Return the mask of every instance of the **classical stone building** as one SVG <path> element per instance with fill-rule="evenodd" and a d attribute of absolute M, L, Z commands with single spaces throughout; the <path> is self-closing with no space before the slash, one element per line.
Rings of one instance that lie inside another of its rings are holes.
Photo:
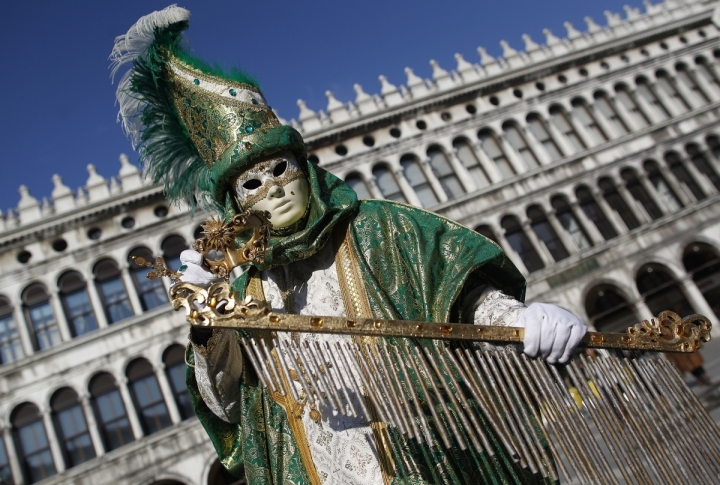
<path fill-rule="evenodd" d="M 605 27 L 588 18 L 585 32 L 568 25 L 565 39 L 546 31 L 543 45 L 525 36 L 522 52 L 501 41 L 503 56 L 495 59 L 480 47 L 478 64 L 456 55 L 457 67 L 449 72 L 431 60 L 433 79 L 422 79 L 406 68 L 407 84 L 395 87 L 382 75 L 380 94 L 367 94 L 357 84 L 354 102 L 340 103 L 329 91 L 326 111 L 314 112 L 300 100 L 300 116 L 291 122 L 304 134 L 314 161 L 345 179 L 364 198 L 387 198 L 421 206 L 467 225 L 500 243 L 529 280 L 528 300 L 557 302 L 599 329 L 614 330 L 670 307 L 682 313 L 700 312 L 716 320 L 720 310 L 720 89 L 720 18 L 715 1 L 668 0 L 618 14 L 607 12 Z M 167 302 L 167 281 L 151 280 L 127 258 L 132 255 L 164 256 L 171 266 L 178 266 L 178 255 L 195 238 L 202 215 L 192 220 L 185 210 L 166 205 L 161 190 L 142 181 L 136 168 L 123 155 L 119 174 L 107 181 L 90 166 L 88 184 L 74 193 L 56 176 L 52 196 L 40 203 L 22 186 L 20 204 L 0 221 L 0 483 L 46 483 L 174 485 L 233 484 L 219 467 L 209 441 L 192 413 L 182 379 L 187 326 Z"/>

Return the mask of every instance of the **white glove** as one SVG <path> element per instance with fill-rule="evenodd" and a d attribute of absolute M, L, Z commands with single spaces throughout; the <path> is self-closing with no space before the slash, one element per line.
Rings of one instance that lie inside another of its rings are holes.
<path fill-rule="evenodd" d="M 583 324 L 577 316 L 556 305 L 541 303 L 531 303 L 512 326 L 517 327 L 524 327 L 524 353 L 531 357 L 542 356 L 548 363 L 563 363 L 567 362 L 587 331 L 587 327 Z"/>
<path fill-rule="evenodd" d="M 180 262 L 187 268 L 182 273 L 180 281 L 190 283 L 207 289 L 212 284 L 223 280 L 217 277 L 202 266 L 203 262 L 203 257 L 199 252 L 192 250 L 184 250 L 180 256 Z"/>

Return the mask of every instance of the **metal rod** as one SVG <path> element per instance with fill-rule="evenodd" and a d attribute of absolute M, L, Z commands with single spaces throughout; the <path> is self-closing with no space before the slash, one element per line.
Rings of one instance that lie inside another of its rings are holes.
<path fill-rule="evenodd" d="M 324 373 L 323 370 L 323 363 L 319 358 L 318 354 L 313 349 L 306 339 L 304 343 L 308 354 L 310 355 L 310 360 L 316 367 L 316 378 L 324 389 L 328 397 L 329 402 L 334 411 L 339 413 L 342 406 L 336 393 L 331 383 L 327 374 L 328 370 L 326 368 Z"/>
<path fill-rule="evenodd" d="M 339 342 L 335 342 L 335 346 L 341 359 L 346 370 L 348 379 L 352 387 L 355 392 L 365 417 L 368 422 L 372 422 L 372 417 L 365 403 L 364 393 L 354 376 L 354 371 L 360 372 L 351 365 L 350 361 L 345 354 L 342 347 Z"/>
<path fill-rule="evenodd" d="M 261 366 L 257 360 L 257 358 L 254 352 L 250 347 L 245 337 L 241 337 L 241 343 L 246 352 L 246 354 L 250 361 L 263 386 L 267 388 L 272 390 L 273 388 L 268 381 L 270 376 L 266 376 Z"/>
<path fill-rule="evenodd" d="M 258 343 L 259 341 L 258 346 L 262 352 L 261 352 L 264 356 L 264 360 L 271 371 L 272 377 L 276 380 L 279 391 L 282 396 L 285 396 L 286 394 L 284 386 L 274 360 L 267 345 L 264 338 L 255 339 Z"/>
<path fill-rule="evenodd" d="M 368 356 L 367 361 L 369 362 L 372 372 L 371 376 L 376 386 L 384 396 L 384 402 L 386 403 L 394 421 L 394 425 L 401 430 L 402 434 L 407 434 L 404 423 L 400 417 L 402 413 L 396 405 L 396 401 L 393 396 L 388 386 L 389 385 L 388 378 L 382 374 L 374 358 L 369 358 L 374 353 L 374 357 L 379 357 L 378 345 L 376 343 L 371 349 L 370 345 L 366 345 L 365 348 Z M 376 352 L 372 352 L 374 348 Z"/>
<path fill-rule="evenodd" d="M 329 342 L 325 341 L 325 348 L 321 345 L 318 344 L 318 349 L 324 357 L 324 359 L 330 362 L 332 371 L 333 381 L 337 389 L 339 388 L 343 393 L 347 406 L 349 406 L 349 412 L 350 416 L 358 417 L 358 414 L 348 393 L 348 388 L 351 386 L 347 386 L 343 378 L 343 374 L 334 353 L 330 347 Z M 343 409 L 347 409 L 344 406 Z"/>
<path fill-rule="evenodd" d="M 279 360 L 281 369 L 285 377 L 285 379 L 295 401 L 300 401 L 300 398 L 298 394 L 295 386 L 290 374 L 289 369 L 285 360 L 285 355 L 286 353 L 280 345 L 279 339 L 277 338 L 273 340 L 276 351 L 277 359 Z"/>
<path fill-rule="evenodd" d="M 389 384 L 399 405 L 405 412 L 400 414 L 404 422 L 409 438 L 415 438 L 422 441 L 422 436 L 415 420 L 413 411 L 403 391 L 402 384 L 399 379 L 398 373 L 395 369 L 392 362 L 392 358 L 387 347 L 387 342 L 383 339 L 380 345 L 378 345 L 381 357 L 380 364 L 384 367 L 386 375 L 389 377 Z"/>

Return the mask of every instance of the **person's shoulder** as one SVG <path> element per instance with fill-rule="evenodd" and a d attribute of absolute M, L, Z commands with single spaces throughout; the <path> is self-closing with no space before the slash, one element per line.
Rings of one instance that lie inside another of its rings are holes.
<path fill-rule="evenodd" d="M 382 199 L 364 199 L 360 201 L 360 206 L 359 214 L 369 216 L 376 216 L 382 213 L 396 217 L 407 217 L 419 221 L 430 222 L 448 226 L 454 229 L 469 230 L 466 226 L 434 212 L 415 206 L 406 203 Z"/>

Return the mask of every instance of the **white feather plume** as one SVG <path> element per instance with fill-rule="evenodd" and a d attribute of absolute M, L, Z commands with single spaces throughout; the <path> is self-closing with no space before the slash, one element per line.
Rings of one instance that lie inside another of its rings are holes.
<path fill-rule="evenodd" d="M 164 28 L 174 23 L 190 19 L 190 11 L 174 4 L 162 10 L 153 12 L 140 18 L 125 34 L 116 37 L 113 49 L 109 57 L 111 61 L 111 76 L 113 80 L 119 68 L 126 64 L 131 63 L 136 58 L 144 55 L 147 48 L 154 40 L 154 32 L 156 28 Z"/>
<path fill-rule="evenodd" d="M 132 63 L 135 59 L 146 55 L 147 48 L 154 41 L 154 33 L 156 28 L 164 28 L 174 23 L 190 19 L 190 11 L 173 4 L 162 10 L 153 12 L 140 18 L 125 34 L 116 37 L 113 49 L 109 57 L 111 61 L 111 77 L 114 83 L 115 75 L 122 66 Z M 146 103 L 129 90 L 132 70 L 127 70 L 117 85 L 116 96 L 119 107 L 118 119 L 121 123 L 123 129 L 133 145 L 136 149 L 143 128 L 140 117 Z"/>

